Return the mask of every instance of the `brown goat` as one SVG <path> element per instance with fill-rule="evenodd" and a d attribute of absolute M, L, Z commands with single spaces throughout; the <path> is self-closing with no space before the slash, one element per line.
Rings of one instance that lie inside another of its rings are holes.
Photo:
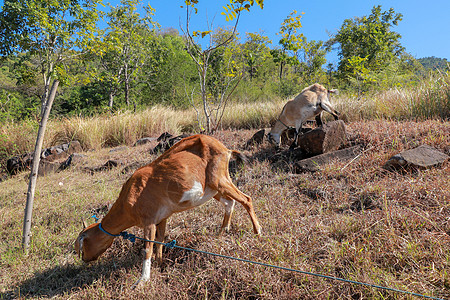
<path fill-rule="evenodd" d="M 333 115 L 337 121 L 339 113 L 331 105 L 329 99 L 329 94 L 338 92 L 335 90 L 328 90 L 321 85 L 316 83 L 306 88 L 292 100 L 286 103 L 279 117 L 273 126 L 268 136 L 270 142 L 274 143 L 278 147 L 280 144 L 280 137 L 282 132 L 290 127 L 295 127 L 296 131 L 294 141 L 290 148 L 294 148 L 296 145 L 297 137 L 303 124 L 309 119 L 316 117 L 316 120 L 319 126 L 322 124 L 320 116 L 323 110 Z"/>
<path fill-rule="evenodd" d="M 144 239 L 162 242 L 164 238 L 167 220 L 172 214 L 196 207 L 213 198 L 224 204 L 225 212 L 221 230 L 229 230 L 232 212 L 236 201 L 242 204 L 249 214 L 256 234 L 260 234 L 261 228 L 254 211 L 251 198 L 240 191 L 232 182 L 229 176 L 228 164 L 231 157 L 242 158 L 242 154 L 234 150 L 229 150 L 219 141 L 211 137 L 203 135 L 195 135 L 183 139 L 165 152 L 153 162 L 137 170 L 123 186 L 118 198 L 101 222 L 90 225 L 81 232 L 75 242 L 75 249 L 85 262 L 94 261 L 110 247 L 116 235 L 124 230 L 133 226 L 137 226 L 144 229 Z M 142 275 L 136 284 L 150 279 L 151 260 L 153 249 L 153 242 L 145 242 L 145 257 L 142 271 Z M 162 262 L 162 244 L 157 244 L 156 258 L 158 262 Z"/>

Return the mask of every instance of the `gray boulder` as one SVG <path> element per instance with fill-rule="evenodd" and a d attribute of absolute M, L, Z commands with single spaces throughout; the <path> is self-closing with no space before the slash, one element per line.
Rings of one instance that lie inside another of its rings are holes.
<path fill-rule="evenodd" d="M 383 168 L 390 170 L 405 169 L 410 167 L 421 168 L 428 168 L 440 165 L 449 159 L 449 156 L 428 145 L 422 145 L 418 147 L 410 150 L 404 151 L 391 157 L 384 165 Z"/>

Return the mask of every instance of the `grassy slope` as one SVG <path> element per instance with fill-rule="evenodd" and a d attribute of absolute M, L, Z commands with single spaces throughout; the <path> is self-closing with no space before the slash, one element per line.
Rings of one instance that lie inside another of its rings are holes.
<path fill-rule="evenodd" d="M 178 245 L 314 272 L 450 299 L 450 162 L 438 168 L 403 174 L 385 172 L 379 167 L 392 155 L 420 144 L 428 144 L 450 154 L 450 123 L 437 121 L 410 122 L 360 121 L 346 124 L 350 141 L 364 144 L 367 150 L 361 158 L 344 168 L 344 164 L 332 163 L 319 172 L 294 175 L 289 172 L 289 166 L 272 165 L 265 159 L 272 151 L 268 144 L 246 152 L 256 160 L 235 175 L 235 182 L 241 190 L 253 197 L 256 211 L 264 231 L 260 237 L 253 235 L 249 219 L 245 211 L 237 204 L 230 233 L 218 237 L 217 230 L 221 223 L 224 208 L 213 200 L 199 208 L 173 216 L 169 221 L 166 241 L 176 239 Z M 78 168 L 39 178 L 34 210 L 32 246 L 29 257 L 20 255 L 22 222 L 27 182 L 25 172 L 0 183 L 0 254 L 0 299 L 16 298 L 97 299 L 204 299 L 208 298 L 273 299 L 406 299 L 404 295 L 221 259 L 182 251 L 177 249 L 165 250 L 163 268 L 153 266 L 150 283 L 133 291 L 130 286 L 140 275 L 142 258 L 141 243 L 132 244 L 118 239 L 98 263 L 85 267 L 73 253 L 73 242 L 81 227 L 81 219 L 88 219 L 95 212 L 100 216 L 105 213 L 107 205 L 115 201 L 122 184 L 132 173 L 121 174 L 122 167 L 90 176 Z M 150 145 L 110 152 L 106 149 L 88 153 L 88 165 L 97 166 L 109 159 L 122 159 L 125 164 L 152 160 L 156 157 L 147 153 Z M 219 131 L 214 135 L 232 149 L 240 149 L 254 131 Z M 141 231 L 134 228 L 133 233 L 141 235 Z"/>

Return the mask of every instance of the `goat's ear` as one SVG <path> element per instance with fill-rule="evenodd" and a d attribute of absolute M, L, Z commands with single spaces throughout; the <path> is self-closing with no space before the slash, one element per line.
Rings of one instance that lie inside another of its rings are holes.
<path fill-rule="evenodd" d="M 332 93 L 338 95 L 339 94 L 339 90 L 337 89 L 331 89 L 333 90 L 328 90 L 328 93 Z"/>
<path fill-rule="evenodd" d="M 83 244 L 84 236 L 82 236 L 80 235 L 77 239 L 75 243 L 75 249 L 79 258 L 81 258 L 83 249 Z"/>

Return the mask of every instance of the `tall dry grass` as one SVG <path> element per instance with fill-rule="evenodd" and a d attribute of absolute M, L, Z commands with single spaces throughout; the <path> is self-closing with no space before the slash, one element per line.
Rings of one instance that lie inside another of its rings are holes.
<path fill-rule="evenodd" d="M 399 120 L 413 120 L 440 119 L 448 120 L 450 117 L 450 74 L 442 73 L 438 73 L 432 75 L 416 86 L 405 88 L 394 88 L 389 90 L 372 93 L 359 98 L 354 94 L 345 94 L 340 96 L 335 99 L 335 104 L 337 109 L 345 114 L 350 121 L 379 119 L 380 118 Z"/>
<path fill-rule="evenodd" d="M 140 138 L 146 136 L 157 136 L 165 131 L 175 134 L 183 132 L 199 132 L 197 116 L 193 109 L 178 110 L 158 105 L 139 112 L 128 111 L 94 117 L 74 117 L 59 119 L 54 119 L 49 122 L 44 147 L 73 140 L 79 140 L 85 149 L 99 149 L 106 146 L 116 146 L 122 144 L 130 145 Z M 450 119 L 450 74 L 434 74 L 419 85 L 414 87 L 393 89 L 375 93 L 359 98 L 355 95 L 346 93 L 333 97 L 332 102 L 336 109 L 342 113 L 342 118 L 349 122 L 361 120 L 385 119 L 400 120 Z M 268 127 L 275 121 L 288 99 L 275 98 L 261 102 L 241 103 L 230 103 L 224 112 L 219 129 L 254 129 Z M 37 125 L 29 121 L 18 124 L 7 123 L 0 126 L 0 153 L 4 157 L 33 150 Z"/>
<path fill-rule="evenodd" d="M 66 142 L 72 140 L 78 140 L 87 149 L 99 149 L 103 147 L 109 147 L 122 144 L 131 145 L 136 142 L 139 138 L 146 136 L 154 136 L 166 131 L 175 134 L 181 133 L 191 126 L 190 120 L 193 120 L 193 112 L 189 111 L 180 111 L 160 106 L 154 106 L 143 111 L 135 113 L 129 111 L 123 112 L 119 112 L 113 115 L 106 115 L 93 118 L 75 117 L 52 121 L 52 126 L 48 133 L 49 139 L 53 143 Z"/>

